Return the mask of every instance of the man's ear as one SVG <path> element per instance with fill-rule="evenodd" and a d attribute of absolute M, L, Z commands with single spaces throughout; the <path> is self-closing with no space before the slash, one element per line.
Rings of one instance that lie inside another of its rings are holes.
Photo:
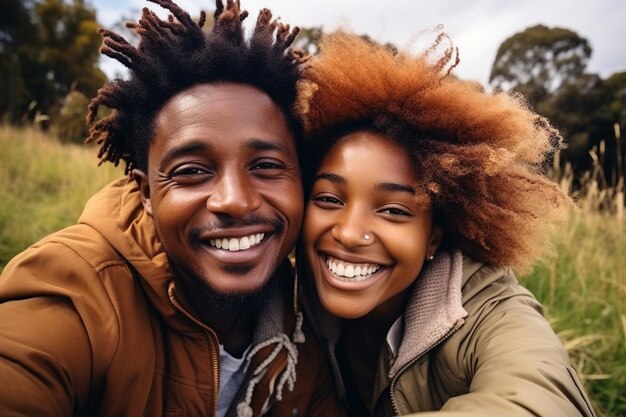
<path fill-rule="evenodd" d="M 152 217 L 152 208 L 150 196 L 150 191 L 147 174 L 141 170 L 137 169 L 133 169 L 131 173 L 132 177 L 136 182 L 138 186 L 140 193 L 142 204 L 146 213 Z"/>

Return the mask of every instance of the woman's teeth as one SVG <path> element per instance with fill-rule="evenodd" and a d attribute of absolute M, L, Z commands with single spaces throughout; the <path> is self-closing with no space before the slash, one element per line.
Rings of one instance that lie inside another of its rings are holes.
<path fill-rule="evenodd" d="M 259 243 L 264 239 L 265 233 L 260 233 L 238 238 L 209 239 L 209 244 L 213 247 L 230 251 L 239 251 L 248 249 L 253 246 L 257 245 Z"/>
<path fill-rule="evenodd" d="M 381 266 L 373 264 L 354 264 L 330 258 L 326 258 L 326 263 L 328 268 L 339 280 L 349 282 L 357 282 L 365 280 L 378 271 Z"/>

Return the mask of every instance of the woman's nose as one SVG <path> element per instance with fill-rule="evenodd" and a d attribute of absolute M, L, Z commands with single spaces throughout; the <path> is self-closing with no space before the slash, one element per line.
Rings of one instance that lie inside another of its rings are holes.
<path fill-rule="evenodd" d="M 361 213 L 357 210 L 347 210 L 341 217 L 331 230 L 331 236 L 345 247 L 350 247 L 371 245 L 374 241 L 374 234 L 367 226 L 368 222 L 365 213 Z"/>

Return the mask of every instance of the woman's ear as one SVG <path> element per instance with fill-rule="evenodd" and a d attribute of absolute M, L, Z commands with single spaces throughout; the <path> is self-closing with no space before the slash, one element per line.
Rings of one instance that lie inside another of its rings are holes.
<path fill-rule="evenodd" d="M 443 238 L 443 233 L 442 229 L 436 222 L 433 226 L 428 244 L 428 248 L 427 257 L 434 256 L 442 242 Z"/>
<path fill-rule="evenodd" d="M 133 169 L 131 173 L 132 178 L 135 180 L 139 188 L 142 204 L 146 213 L 152 217 L 152 209 L 150 197 L 150 190 L 148 181 L 147 174 L 141 170 L 137 169 Z"/>

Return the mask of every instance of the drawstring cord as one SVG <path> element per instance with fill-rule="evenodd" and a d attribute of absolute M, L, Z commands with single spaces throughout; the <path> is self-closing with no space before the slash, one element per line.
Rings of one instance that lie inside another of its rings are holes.
<path fill-rule="evenodd" d="M 282 333 L 259 344 L 253 347 L 248 356 L 250 358 L 252 357 L 262 349 L 275 343 L 276 346 L 269 356 L 253 371 L 250 379 L 249 379 L 245 397 L 237 406 L 237 417 L 252 417 L 253 415 L 251 404 L 254 388 L 261 380 L 267 371 L 267 368 L 278 355 L 283 348 L 287 353 L 287 364 L 276 384 L 272 381 L 269 388 L 271 397 L 272 392 L 276 391 L 275 399 L 281 401 L 283 389 L 286 383 L 289 391 L 293 391 L 296 378 L 296 368 L 298 357 L 298 352 L 295 343 L 304 343 L 306 339 L 305 335 L 302 329 L 303 323 L 303 315 L 298 306 L 298 276 L 296 272 L 294 280 L 293 306 L 296 317 L 295 327 L 292 336 L 292 340 L 289 339 L 286 334 Z M 245 368 L 246 373 L 247 372 L 250 361 Z"/>
<path fill-rule="evenodd" d="M 276 390 L 275 399 L 281 401 L 283 389 L 286 383 L 289 391 L 293 391 L 296 378 L 296 368 L 298 357 L 298 352 L 295 343 L 303 343 L 305 338 L 302 330 L 303 316 L 301 312 L 298 312 L 293 337 L 293 342 L 283 333 L 267 340 L 253 347 L 248 356 L 252 357 L 262 349 L 275 343 L 276 346 L 269 356 L 252 372 L 252 376 L 249 380 L 244 400 L 237 405 L 237 417 L 253 417 L 253 411 L 250 405 L 251 404 L 254 388 L 261 380 L 267 371 L 267 368 L 283 349 L 287 352 L 287 363 L 276 385 L 272 380 L 270 388 L 270 395 Z"/>

